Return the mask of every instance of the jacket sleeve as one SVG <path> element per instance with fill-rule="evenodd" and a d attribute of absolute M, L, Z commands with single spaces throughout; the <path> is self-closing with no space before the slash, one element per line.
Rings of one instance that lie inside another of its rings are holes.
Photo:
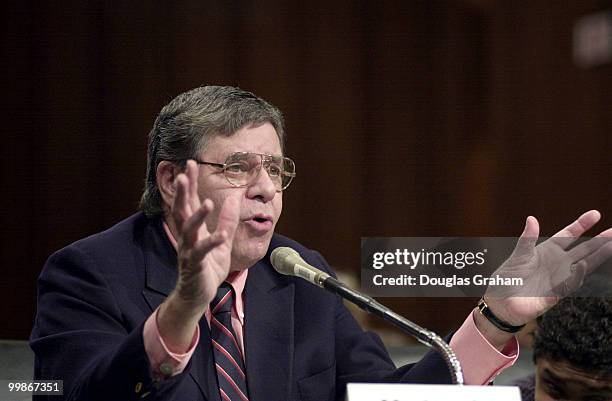
<path fill-rule="evenodd" d="M 35 380 L 63 380 L 63 397 L 49 396 L 49 400 L 91 401 L 102 400 L 135 400 L 139 399 L 160 400 L 170 399 L 181 386 L 189 367 L 183 373 L 163 381 L 156 380 L 150 370 L 150 364 L 144 348 L 142 331 L 146 316 L 140 325 L 127 329 L 121 311 L 114 296 L 94 259 L 84 250 L 74 244 L 50 256 L 38 280 L 38 306 L 36 318 L 30 341 L 31 347 L 35 354 Z M 35 396 L 34 400 L 44 400 L 45 396 Z"/>

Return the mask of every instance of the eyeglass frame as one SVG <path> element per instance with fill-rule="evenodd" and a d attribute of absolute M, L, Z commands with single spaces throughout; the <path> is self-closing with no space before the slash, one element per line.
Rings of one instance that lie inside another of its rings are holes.
<path fill-rule="evenodd" d="M 270 173 L 263 165 L 264 161 L 272 157 L 280 157 L 284 160 L 285 159 L 289 160 L 293 165 L 295 167 L 295 163 L 292 159 L 285 156 L 278 156 L 267 154 L 237 151 L 229 154 L 226 158 L 226 162 L 221 163 L 204 161 L 196 158 L 192 159 L 199 165 L 210 165 L 210 166 L 222 169 L 224 176 L 228 183 L 234 187 L 239 188 L 247 186 L 251 184 L 247 183 L 242 185 L 237 185 L 230 181 L 231 180 L 227 177 L 226 170 L 227 166 L 231 164 L 227 162 L 229 158 L 237 154 L 249 154 L 261 156 L 261 162 L 259 166 L 256 178 L 261 172 L 262 167 L 269 175 Z M 289 181 L 286 186 L 282 186 L 282 177 L 281 180 L 281 190 L 277 189 L 276 192 L 280 193 L 287 189 L 296 176 L 295 169 L 293 173 L 291 173 L 281 170 L 281 174 L 290 177 Z"/>

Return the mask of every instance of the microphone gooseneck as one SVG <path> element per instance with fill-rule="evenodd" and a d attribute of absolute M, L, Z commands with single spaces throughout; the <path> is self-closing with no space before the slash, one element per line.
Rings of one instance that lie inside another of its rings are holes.
<path fill-rule="evenodd" d="M 368 312 L 378 316 L 395 325 L 425 345 L 439 352 L 443 357 L 450 371 L 453 384 L 464 385 L 464 379 L 460 363 L 455 353 L 449 345 L 437 334 L 420 326 L 398 314 L 375 300 L 371 297 L 350 288 L 343 283 L 328 274 L 305 262 L 296 250 L 288 247 L 278 247 L 271 252 L 270 260 L 275 270 L 284 275 L 296 276 L 336 294 Z"/>

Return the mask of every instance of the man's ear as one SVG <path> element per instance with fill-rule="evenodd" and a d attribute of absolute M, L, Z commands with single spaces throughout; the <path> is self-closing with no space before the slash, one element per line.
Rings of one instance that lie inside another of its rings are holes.
<path fill-rule="evenodd" d="M 164 209 L 170 210 L 176 194 L 176 190 L 175 179 L 180 171 L 179 167 L 172 162 L 163 160 L 159 163 L 156 170 L 156 179 L 163 203 L 164 203 Z"/>

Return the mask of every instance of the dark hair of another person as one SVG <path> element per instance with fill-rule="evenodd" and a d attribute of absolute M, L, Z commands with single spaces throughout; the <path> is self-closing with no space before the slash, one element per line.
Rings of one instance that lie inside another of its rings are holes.
<path fill-rule="evenodd" d="M 538 327 L 536 331 L 534 347 L 534 361 L 543 358 L 553 361 L 564 361 L 576 369 L 587 372 L 612 372 L 612 298 L 565 298 L 538 319 Z"/>

